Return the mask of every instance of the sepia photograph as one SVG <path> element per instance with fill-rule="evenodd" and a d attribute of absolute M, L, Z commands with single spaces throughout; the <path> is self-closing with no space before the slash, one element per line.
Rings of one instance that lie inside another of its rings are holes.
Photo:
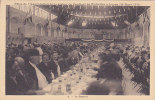
<path fill-rule="evenodd" d="M 131 96 L 150 96 L 150 24 L 150 12 L 151 6 L 124 6 L 106 5 L 98 3 L 79 3 L 65 4 L 61 3 L 37 4 L 24 4 L 16 3 L 14 4 L 6 5 L 6 14 L 5 19 L 6 24 L 5 43 L 5 91 L 5 95 L 68 95 L 66 96 L 75 95 L 96 95 L 104 96 L 108 95 Z"/>

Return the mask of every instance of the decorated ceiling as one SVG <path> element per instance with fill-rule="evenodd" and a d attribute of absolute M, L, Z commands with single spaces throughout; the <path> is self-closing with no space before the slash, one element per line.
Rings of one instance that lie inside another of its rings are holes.
<path fill-rule="evenodd" d="M 95 4 L 91 5 L 82 5 L 78 4 L 62 5 L 56 4 L 58 5 L 36 5 L 39 7 L 57 16 L 56 18 L 52 20 L 52 21 L 57 23 L 63 25 L 67 26 L 71 28 L 88 29 L 121 29 L 125 28 L 134 22 L 138 20 L 138 16 L 140 15 L 150 7 L 146 6 L 112 6 L 94 5 Z"/>

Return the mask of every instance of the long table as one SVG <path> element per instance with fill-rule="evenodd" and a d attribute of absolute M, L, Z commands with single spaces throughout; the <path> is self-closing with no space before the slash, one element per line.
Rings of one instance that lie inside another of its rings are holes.
<path fill-rule="evenodd" d="M 45 94 L 58 95 L 79 95 L 88 87 L 89 83 L 94 82 L 92 81 L 98 80 L 94 77 L 93 76 L 97 74 L 97 71 L 93 70 L 96 66 L 97 68 L 97 64 L 90 61 L 89 58 L 90 57 L 86 57 L 82 59 L 79 63 L 74 66 L 72 66 L 72 68 L 70 70 L 63 74 L 59 77 L 52 81 L 52 83 L 48 85 L 48 86 L 43 89 L 44 91 L 48 91 L 49 92 Z"/>
<path fill-rule="evenodd" d="M 94 63 L 93 60 L 97 60 L 97 55 L 101 52 L 103 52 L 104 48 L 105 47 L 102 47 L 95 50 L 88 56 L 82 59 L 79 63 L 72 67 L 72 69 L 71 69 L 56 79 L 52 81 L 52 83 L 47 86 L 42 90 L 47 91 L 46 95 L 78 95 L 82 94 L 84 90 L 86 90 L 90 83 L 97 80 L 95 77 L 92 77 L 97 74 L 97 71 L 93 70 L 94 68 L 98 67 L 97 63 Z M 122 82 L 122 86 L 124 91 L 124 95 L 144 95 L 138 91 L 139 87 L 138 85 L 135 87 L 131 80 L 132 77 L 131 72 L 130 72 L 124 68 L 124 64 L 125 65 L 121 59 L 118 63 L 122 69 L 123 78 Z"/>

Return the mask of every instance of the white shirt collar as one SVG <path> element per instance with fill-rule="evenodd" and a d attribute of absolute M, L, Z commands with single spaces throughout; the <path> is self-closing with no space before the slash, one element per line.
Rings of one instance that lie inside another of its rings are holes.
<path fill-rule="evenodd" d="M 32 67 L 36 68 L 36 65 L 29 61 L 29 62 L 32 66 Z"/>

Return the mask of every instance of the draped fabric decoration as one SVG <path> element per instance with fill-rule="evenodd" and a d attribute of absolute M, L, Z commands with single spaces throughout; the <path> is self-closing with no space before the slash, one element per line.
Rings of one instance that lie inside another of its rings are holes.
<path fill-rule="evenodd" d="M 32 18 L 32 9 L 30 7 L 28 12 L 27 12 L 23 22 L 23 23 L 25 26 L 27 22 L 33 23 Z"/>
<path fill-rule="evenodd" d="M 55 4 L 51 5 L 17 5 L 11 6 L 10 13 L 11 19 L 10 17 L 10 29 L 9 33 L 23 34 L 25 37 L 29 37 L 33 38 L 35 36 L 42 37 L 46 37 L 50 38 L 45 40 L 53 39 L 56 37 L 63 38 L 67 38 L 71 37 L 78 38 L 95 38 L 95 34 L 97 33 L 99 34 L 103 34 L 103 38 L 114 39 L 128 39 L 128 38 L 132 39 L 134 43 L 138 43 L 141 41 L 143 41 L 142 45 L 143 43 L 148 44 L 150 21 L 149 16 L 150 18 L 149 12 L 150 14 L 148 7 L 139 6 L 135 7 L 129 6 L 105 6 L 98 4 L 85 4 L 87 5 L 76 4 L 62 5 Z M 15 15 L 16 16 L 23 20 L 20 21 L 18 18 L 12 19 Z M 73 21 L 69 26 L 68 23 L 72 20 Z M 21 10 L 23 14 L 20 13 Z M 121 31 L 116 31 L 119 30 Z M 136 38 L 139 37 L 141 38 Z M 17 39 L 12 39 L 15 40 Z"/>
<path fill-rule="evenodd" d="M 84 5 L 78 4 L 80 5 L 62 5 L 61 7 L 57 5 L 51 5 L 52 8 L 53 6 L 52 12 L 57 13 L 58 15 L 57 21 L 62 24 L 65 25 L 66 25 L 69 20 L 73 20 L 75 19 L 78 21 L 72 26 L 79 28 L 83 27 L 82 26 L 82 24 L 77 25 L 78 23 L 82 23 L 82 21 L 87 21 L 88 23 L 87 27 L 85 28 L 100 28 L 97 26 L 103 26 L 111 23 L 111 21 L 114 21 L 118 23 L 119 24 L 118 27 L 126 27 L 125 23 L 122 23 L 122 21 L 127 20 L 126 22 L 131 23 L 131 20 L 136 19 L 136 18 L 139 14 L 139 10 L 143 9 L 144 8 L 139 8 L 128 6 L 117 6 L 119 7 L 111 6 L 105 6 L 107 7 L 100 5 L 91 5 L 93 4 L 88 5 Z M 46 8 L 49 6 L 42 6 L 42 8 Z M 60 21 L 61 19 L 65 19 L 64 21 Z M 107 27 L 111 27 L 116 28 L 112 26 L 107 26 Z M 56 10 L 54 9 L 59 9 L 59 12 Z M 137 13 L 133 15 L 132 13 Z M 134 18 L 131 18 L 131 16 L 133 16 Z M 62 10 L 62 13 L 59 13 L 61 12 Z M 101 27 L 103 28 L 105 27 Z"/>
<path fill-rule="evenodd" d="M 149 30 L 150 26 L 150 17 L 149 12 L 150 14 L 150 9 L 147 9 L 144 13 L 139 16 L 139 18 L 137 22 L 135 22 L 129 26 L 130 28 L 129 32 L 131 33 L 131 37 L 133 38 L 133 42 L 137 45 L 149 45 L 149 36 L 150 32 L 149 34 L 150 30 L 149 32 L 150 28 Z"/>

